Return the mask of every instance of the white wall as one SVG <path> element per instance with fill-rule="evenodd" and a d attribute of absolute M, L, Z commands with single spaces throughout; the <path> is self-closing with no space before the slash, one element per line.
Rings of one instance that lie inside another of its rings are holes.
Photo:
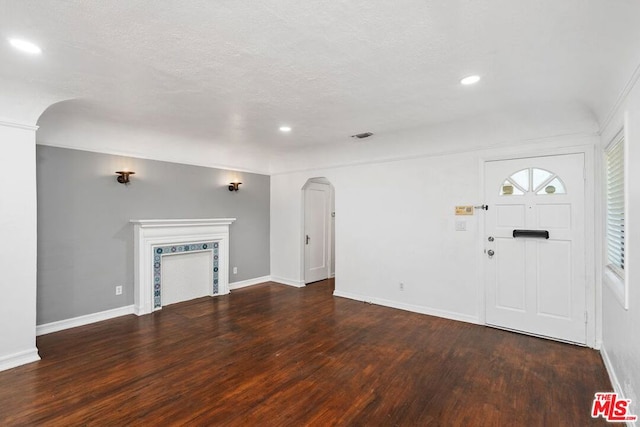
<path fill-rule="evenodd" d="M 36 195 L 35 128 L 0 122 L 0 168 L 4 180 L 0 188 L 0 235 L 2 239 L 0 246 L 0 322 L 0 370 L 6 369 L 39 359 L 35 342 L 36 330 Z"/>
<path fill-rule="evenodd" d="M 482 159 L 506 156 L 539 155 L 554 152 L 560 146 L 580 146 L 572 152 L 586 152 L 590 159 L 598 137 L 559 137 L 524 145 L 513 144 L 516 148 L 489 149 L 341 167 L 277 174 L 271 178 L 271 272 L 274 279 L 299 284 L 302 279 L 301 263 L 302 219 L 301 189 L 308 178 L 320 176 L 328 178 L 335 188 L 336 220 L 336 294 L 386 305 L 471 322 L 483 322 L 482 244 L 481 239 L 482 212 L 470 217 L 457 217 L 453 214 L 455 205 L 477 205 L 483 202 L 481 181 Z M 467 220 L 467 232 L 455 231 L 455 218 Z M 589 289 L 592 314 L 594 298 L 593 271 L 589 271 Z M 593 346 L 595 333 L 590 332 L 590 341 Z M 404 283 L 404 292 L 399 289 L 399 282 Z"/>
<path fill-rule="evenodd" d="M 341 142 L 324 145 L 317 145 L 277 154 L 271 158 L 270 172 L 273 174 L 312 169 L 348 166 L 383 161 L 393 158 L 413 158 L 426 155 L 454 153 L 485 149 L 489 147 L 508 149 L 526 143 L 539 145 L 548 140 L 557 140 L 557 136 L 594 135 L 598 133 L 599 128 L 593 113 L 584 106 L 564 110 L 550 109 L 542 114 L 525 113 L 516 109 L 494 113 L 485 113 L 481 115 L 444 123 L 427 124 L 420 128 L 389 130 L 375 133 L 372 137 L 360 140 L 346 136 Z M 548 120 L 550 111 L 555 120 Z"/>
<path fill-rule="evenodd" d="M 255 147 L 242 144 L 226 144 L 216 140 L 191 136 L 187 133 L 183 134 L 169 134 L 143 125 L 135 126 L 121 122 L 121 112 L 116 113 L 114 117 L 93 112 L 82 100 L 69 100 L 51 105 L 39 118 L 38 144 L 116 155 L 216 168 L 260 173 L 265 174 L 269 172 L 268 164 L 265 160 L 266 154 Z"/>
<path fill-rule="evenodd" d="M 625 222 L 625 256 L 626 260 L 625 271 L 626 280 L 629 286 L 629 310 L 625 309 L 607 282 L 602 287 L 603 296 L 602 301 L 603 333 L 602 353 L 615 389 L 627 398 L 632 399 L 632 412 L 640 416 L 640 336 L 637 331 L 640 324 L 640 167 L 640 94 L 640 85 L 637 81 L 638 73 L 634 85 L 610 122 L 602 132 L 601 147 L 602 151 L 624 125 L 627 145 L 626 164 L 627 207 Z M 602 245 L 600 265 L 604 265 L 605 261 L 603 245 Z M 602 236 L 603 226 L 598 233 Z"/>

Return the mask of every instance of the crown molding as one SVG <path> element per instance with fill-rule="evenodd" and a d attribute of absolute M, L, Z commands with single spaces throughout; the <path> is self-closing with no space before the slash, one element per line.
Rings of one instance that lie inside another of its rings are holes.
<path fill-rule="evenodd" d="M 608 128 L 614 118 L 626 100 L 629 94 L 632 90 L 640 78 L 640 63 L 638 65 L 630 78 L 619 95 L 611 109 L 600 127 L 599 134 L 602 135 L 604 131 Z"/>
<path fill-rule="evenodd" d="M 37 131 L 39 127 L 40 126 L 36 126 L 19 123 L 3 121 L 0 121 L 0 126 L 9 127 L 25 130 L 33 131 Z"/>

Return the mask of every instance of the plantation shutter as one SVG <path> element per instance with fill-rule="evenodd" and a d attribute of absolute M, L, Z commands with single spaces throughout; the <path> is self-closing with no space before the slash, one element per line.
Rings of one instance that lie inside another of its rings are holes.
<path fill-rule="evenodd" d="M 624 140 L 621 139 L 612 146 L 606 153 L 607 190 L 606 207 L 606 234 L 607 262 L 608 266 L 621 276 L 623 276 L 624 264 L 624 244 L 625 240 L 624 211 Z"/>

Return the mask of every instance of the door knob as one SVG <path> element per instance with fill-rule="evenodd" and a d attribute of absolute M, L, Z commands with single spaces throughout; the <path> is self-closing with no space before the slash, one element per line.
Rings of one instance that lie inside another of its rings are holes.
<path fill-rule="evenodd" d="M 495 253 L 494 251 L 490 249 L 490 250 L 487 251 L 487 253 L 490 259 L 491 258 L 493 257 Z"/>
<path fill-rule="evenodd" d="M 310 244 L 309 243 L 310 239 L 309 235 L 306 235 L 306 245 Z"/>

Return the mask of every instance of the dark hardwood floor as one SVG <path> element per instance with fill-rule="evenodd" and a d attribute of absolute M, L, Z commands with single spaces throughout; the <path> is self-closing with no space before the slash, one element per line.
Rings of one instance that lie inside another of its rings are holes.
<path fill-rule="evenodd" d="M 606 425 L 604 421 L 589 418 L 594 392 L 612 390 L 599 354 L 593 350 L 522 335 L 333 297 L 333 281 L 324 281 L 299 289 L 271 283 L 234 291 L 228 296 L 200 299 L 163 308 L 161 312 L 141 317 L 132 315 L 39 337 L 38 342 L 42 361 L 0 373 L 0 425 L 104 426 L 183 425 L 299 426 L 303 425 L 408 426 L 569 426 Z"/>

